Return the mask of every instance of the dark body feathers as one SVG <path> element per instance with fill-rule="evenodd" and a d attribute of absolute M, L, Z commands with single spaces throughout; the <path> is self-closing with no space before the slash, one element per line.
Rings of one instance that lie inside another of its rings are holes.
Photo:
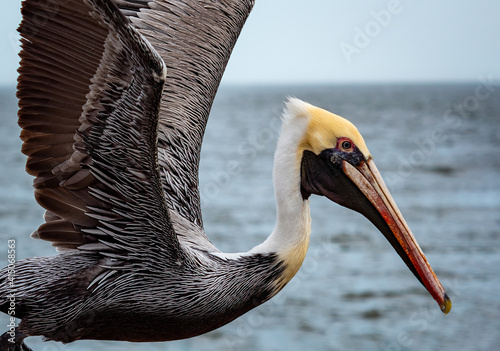
<path fill-rule="evenodd" d="M 138 269 L 120 270 L 100 283 L 91 284 L 94 277 L 104 270 L 102 266 L 114 265 L 113 261 L 94 254 L 68 252 L 56 256 L 23 260 L 16 268 L 20 283 L 16 291 L 17 317 L 22 318 L 20 330 L 28 335 L 42 335 L 51 340 L 69 342 L 81 339 L 121 340 L 132 341 L 164 341 L 186 338 L 205 333 L 226 324 L 272 297 L 276 293 L 273 283 L 282 271 L 274 255 L 251 256 L 239 261 L 225 260 L 213 257 L 205 264 L 189 260 L 180 265 L 168 267 L 154 272 Z M 250 269 L 254 272 L 242 279 L 242 273 Z M 7 311 L 7 303 L 1 307 L 3 311 Z"/>

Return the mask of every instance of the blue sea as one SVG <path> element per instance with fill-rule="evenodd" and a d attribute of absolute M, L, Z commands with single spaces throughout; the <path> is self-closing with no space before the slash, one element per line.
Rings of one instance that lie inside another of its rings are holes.
<path fill-rule="evenodd" d="M 391 350 L 500 350 L 500 86 L 492 84 L 486 76 L 472 83 L 448 85 L 403 84 L 272 86 L 222 86 L 214 104 L 204 140 L 200 173 L 200 187 L 205 228 L 211 239 L 221 250 L 231 252 L 246 251 L 264 240 L 273 229 L 275 217 L 271 174 L 274 150 L 280 127 L 280 116 L 286 96 L 295 96 L 350 119 L 360 130 L 397 204 L 453 302 L 453 309 L 446 317 L 380 233 L 362 216 L 319 197 L 311 197 L 312 233 L 309 252 L 302 268 L 289 285 L 275 298 L 220 329 L 192 339 L 162 343 L 138 344 L 119 342 L 80 341 L 65 345 L 30 337 L 26 343 L 36 351 L 139 350 L 143 351 L 212 350 Z M 0 88 L 0 265 L 7 263 L 7 239 L 16 239 L 18 259 L 56 254 L 50 243 L 33 240 L 28 235 L 42 223 L 43 211 L 35 202 L 31 185 L 33 179 L 24 172 L 25 156 L 20 153 L 19 127 L 16 122 L 17 104 L 14 87 Z M 0 329 L 7 329 L 7 318 L 3 315 L 0 320 Z"/>

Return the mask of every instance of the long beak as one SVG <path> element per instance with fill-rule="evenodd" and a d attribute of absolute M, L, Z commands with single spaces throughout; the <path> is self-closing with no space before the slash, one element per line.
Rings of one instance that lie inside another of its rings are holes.
<path fill-rule="evenodd" d="M 451 309 L 452 303 L 431 267 L 395 203 L 381 176 L 372 159 L 362 162 L 356 167 L 343 160 L 343 171 L 365 196 L 381 216 L 385 224 L 378 220 L 372 215 L 365 215 L 379 228 L 415 275 L 427 289 L 439 305 L 444 314 L 448 313 Z M 391 230 L 389 231 L 385 225 Z"/>

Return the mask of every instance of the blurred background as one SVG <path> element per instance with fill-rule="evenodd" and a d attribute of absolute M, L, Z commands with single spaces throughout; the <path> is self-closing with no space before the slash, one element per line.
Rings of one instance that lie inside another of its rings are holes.
<path fill-rule="evenodd" d="M 296 96 L 348 118 L 359 128 L 399 207 L 452 300 L 453 310 L 446 317 L 379 232 L 364 217 L 319 197 L 311 197 L 312 233 L 309 253 L 299 273 L 278 296 L 219 330 L 191 339 L 165 343 L 137 344 L 113 342 L 80 341 L 66 346 L 31 337 L 27 343 L 36 351 L 74 350 L 356 350 L 494 350 L 500 348 L 500 296 L 500 74 L 499 3 L 491 1 L 373 1 L 369 4 L 359 1 L 257 1 L 231 59 L 209 121 L 203 147 L 200 180 L 205 229 L 216 246 L 227 252 L 245 251 L 263 241 L 272 230 L 275 218 L 271 175 L 274 149 L 280 126 L 280 116 L 286 96 Z M 7 239 L 16 238 L 18 259 L 56 254 L 50 244 L 29 239 L 29 234 L 41 224 L 42 209 L 34 202 L 30 176 L 24 172 L 25 157 L 21 154 L 15 92 L 18 47 L 16 29 L 20 21 L 20 0 L 3 4 L 0 25 L 1 62 L 0 77 L 0 264 L 7 264 Z M 2 314 L 0 323 L 6 330 L 7 318 Z"/>

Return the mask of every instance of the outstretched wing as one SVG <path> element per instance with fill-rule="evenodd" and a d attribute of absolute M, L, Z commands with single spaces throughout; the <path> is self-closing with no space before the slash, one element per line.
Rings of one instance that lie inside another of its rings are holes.
<path fill-rule="evenodd" d="M 172 227 L 161 185 L 156 146 L 159 107 L 165 76 L 165 67 L 161 58 L 149 44 L 130 24 L 113 3 L 106 0 L 26 0 L 22 8 L 23 20 L 19 28 L 22 38 L 21 65 L 18 85 L 19 111 L 19 123 L 22 128 L 23 151 L 28 157 L 26 171 L 36 177 L 34 183 L 36 200 L 46 209 L 46 222 L 32 235 L 51 242 L 59 249 L 84 249 L 97 251 L 126 260 L 145 260 L 149 257 L 158 257 L 158 251 L 177 257 L 179 244 Z"/>
<path fill-rule="evenodd" d="M 168 79 L 165 85 L 161 105 L 158 147 L 163 189 L 170 209 L 176 212 L 190 222 L 202 227 L 202 221 L 198 183 L 198 173 L 201 145 L 210 109 L 227 63 L 240 32 L 254 4 L 253 0 L 113 0 L 143 36 L 147 39 L 163 58 L 168 69 Z"/>

